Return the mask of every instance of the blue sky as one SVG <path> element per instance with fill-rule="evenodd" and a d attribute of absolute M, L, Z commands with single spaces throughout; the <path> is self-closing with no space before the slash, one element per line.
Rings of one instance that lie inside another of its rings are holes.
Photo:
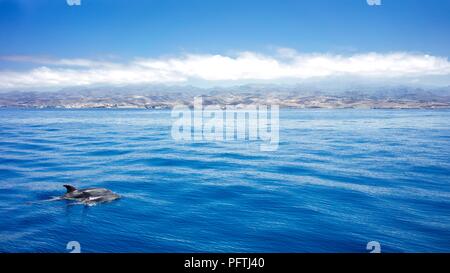
<path fill-rule="evenodd" d="M 159 0 L 81 0 L 81 6 L 68 6 L 65 0 L 0 0 L 0 71 L 13 72 L 36 68 L 62 66 L 61 59 L 106 60 L 115 62 L 128 63 L 137 58 L 171 58 L 188 54 L 198 55 L 207 54 L 236 57 L 239 52 L 249 52 L 271 57 L 281 49 L 290 49 L 298 55 L 312 53 L 338 55 L 407 53 L 414 57 L 427 55 L 442 58 L 433 63 L 445 62 L 439 69 L 446 69 L 450 52 L 450 0 L 381 0 L 382 6 L 369 6 L 365 0 Z M 286 77 L 293 77 L 288 72 Z"/>

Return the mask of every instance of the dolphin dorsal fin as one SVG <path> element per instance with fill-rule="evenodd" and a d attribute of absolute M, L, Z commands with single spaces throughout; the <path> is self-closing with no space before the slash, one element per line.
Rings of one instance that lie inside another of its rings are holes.
<path fill-rule="evenodd" d="M 76 188 L 70 185 L 62 185 L 67 189 L 67 193 L 70 193 L 76 190 Z"/>

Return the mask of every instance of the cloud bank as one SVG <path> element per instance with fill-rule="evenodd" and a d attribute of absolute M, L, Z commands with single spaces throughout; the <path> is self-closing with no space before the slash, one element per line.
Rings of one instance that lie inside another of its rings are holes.
<path fill-rule="evenodd" d="M 450 84 L 450 62 L 444 57 L 402 52 L 384 54 L 378 53 L 370 53 L 350 55 L 318 54 L 302 54 L 290 49 L 279 49 L 276 54 L 270 55 L 259 54 L 254 52 L 242 52 L 233 56 L 200 54 L 186 54 L 178 57 L 160 58 L 137 58 L 127 62 L 119 62 L 101 61 L 86 59 L 61 59 L 41 58 L 26 56 L 8 56 L 0 57 L 0 63 L 22 62 L 34 67 L 26 70 L 16 70 L 0 69 L 0 90 L 74 87 L 78 86 L 107 85 L 151 84 L 164 83 L 189 83 L 193 81 L 204 81 L 212 83 L 222 81 L 238 82 L 243 81 L 270 81 L 275 82 L 287 79 L 301 81 L 312 79 L 326 79 L 334 77 L 367 78 L 380 80 L 393 79 L 400 82 L 404 79 L 420 81 L 420 79 L 428 77 L 443 77 Z"/>

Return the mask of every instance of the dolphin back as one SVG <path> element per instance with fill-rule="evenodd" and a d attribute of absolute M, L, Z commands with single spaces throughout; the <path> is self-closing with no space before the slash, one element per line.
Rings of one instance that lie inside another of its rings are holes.
<path fill-rule="evenodd" d="M 76 191 L 76 188 L 74 186 L 66 184 L 67 185 L 63 185 L 66 189 L 68 194 L 69 193 Z"/>
<path fill-rule="evenodd" d="M 77 189 L 70 185 L 63 185 L 67 188 L 67 193 L 61 198 L 68 200 L 76 200 L 84 204 L 91 205 L 97 203 L 109 202 L 120 198 L 120 196 L 110 190 L 103 188 L 97 188 Z"/>

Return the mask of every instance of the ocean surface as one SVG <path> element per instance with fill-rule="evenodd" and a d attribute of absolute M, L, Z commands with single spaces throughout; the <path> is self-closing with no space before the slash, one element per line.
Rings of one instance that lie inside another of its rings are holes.
<path fill-rule="evenodd" d="M 450 252 L 450 110 L 284 110 L 280 112 L 280 143 L 277 151 L 261 152 L 257 141 L 201 142 L 177 142 L 171 138 L 171 111 L 141 110 L 35 110 L 1 109 L 0 114 L 0 252 L 70 252 L 65 248 L 70 240 L 79 242 L 82 252 L 368 252 L 366 246 L 369 241 L 378 241 L 382 252 Z M 106 187 L 122 195 L 122 199 L 109 203 L 87 206 L 64 201 L 44 201 L 66 193 L 63 184 L 72 184 L 78 187 Z"/>

